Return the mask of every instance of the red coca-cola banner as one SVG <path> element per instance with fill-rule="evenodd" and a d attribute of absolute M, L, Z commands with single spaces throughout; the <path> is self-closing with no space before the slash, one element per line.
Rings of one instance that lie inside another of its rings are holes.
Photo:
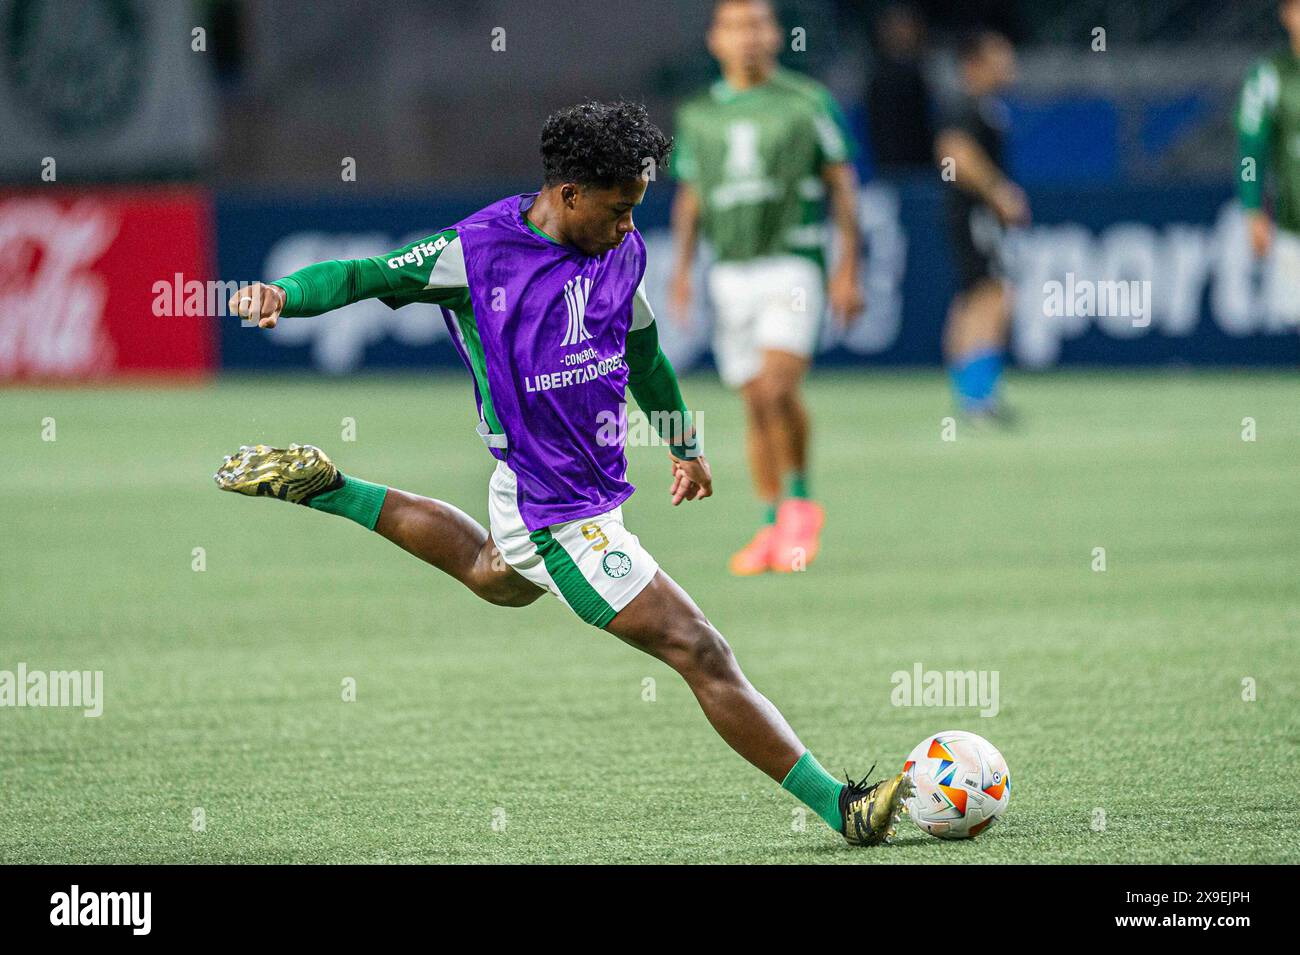
<path fill-rule="evenodd" d="M 215 363 L 215 319 L 210 313 L 158 308 L 160 283 L 173 284 L 179 279 L 206 280 L 212 276 L 212 220 L 208 195 L 196 189 L 121 190 L 94 189 L 77 191 L 0 193 L 0 380 L 90 380 L 136 375 L 191 377 L 209 374 Z"/>

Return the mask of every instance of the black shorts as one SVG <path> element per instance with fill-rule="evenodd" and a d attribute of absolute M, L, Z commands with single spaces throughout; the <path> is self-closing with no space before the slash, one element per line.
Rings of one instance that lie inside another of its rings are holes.
<path fill-rule="evenodd" d="M 990 208 L 982 204 L 968 203 L 950 203 L 948 210 L 948 232 L 953 249 L 959 292 L 967 292 L 983 281 L 1002 279 L 1005 274 L 1001 251 L 1005 229 Z"/>

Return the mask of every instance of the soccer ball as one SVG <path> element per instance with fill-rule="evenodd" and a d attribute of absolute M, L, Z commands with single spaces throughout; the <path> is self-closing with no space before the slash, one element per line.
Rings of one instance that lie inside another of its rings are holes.
<path fill-rule="evenodd" d="M 915 793 L 908 801 L 909 816 L 920 828 L 935 837 L 947 839 L 973 838 L 990 827 L 1005 811 L 1009 803 L 1011 783 L 1008 767 L 1001 753 L 984 738 L 966 731 L 952 730 L 938 733 L 917 744 L 902 769 L 915 784 Z"/>

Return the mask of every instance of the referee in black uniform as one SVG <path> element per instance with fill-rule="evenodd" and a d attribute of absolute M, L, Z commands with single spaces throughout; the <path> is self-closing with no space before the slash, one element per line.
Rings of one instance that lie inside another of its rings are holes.
<path fill-rule="evenodd" d="M 999 96 L 1016 80 L 1015 50 L 1000 32 L 982 31 L 963 38 L 958 49 L 961 91 L 942 116 L 934 150 L 947 191 L 946 214 L 960 285 L 951 305 L 944 334 L 943 348 L 960 411 L 971 420 L 1005 423 L 1010 419 L 1001 397 L 999 384 L 1010 321 L 1010 292 L 1005 283 L 1000 252 L 1006 228 L 1029 222 L 1029 207 L 1023 191 L 1004 173 L 1004 147 L 1009 111 Z"/>

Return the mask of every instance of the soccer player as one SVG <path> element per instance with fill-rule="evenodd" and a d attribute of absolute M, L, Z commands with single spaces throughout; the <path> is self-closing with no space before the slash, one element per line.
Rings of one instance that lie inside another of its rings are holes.
<path fill-rule="evenodd" d="M 1294 320 L 1300 317 L 1300 154 L 1294 146 L 1300 139 L 1300 112 L 1294 105 L 1300 101 L 1300 0 L 1282 0 L 1277 11 L 1290 42 L 1254 66 L 1243 87 L 1237 117 L 1241 157 L 1238 176 L 1238 195 L 1245 210 L 1251 247 L 1258 257 L 1273 256 L 1274 273 L 1268 295 L 1274 313 Z M 1271 218 L 1264 202 L 1266 179 L 1273 181 L 1273 214 Z"/>
<path fill-rule="evenodd" d="M 692 266 L 700 234 L 709 242 L 715 259 L 707 278 L 715 315 L 713 351 L 723 383 L 740 391 L 746 412 L 748 459 L 764 518 L 752 541 L 730 559 L 731 572 L 742 576 L 803 569 L 816 557 L 825 513 L 811 498 L 808 478 L 809 418 L 800 390 L 815 348 L 828 296 L 832 311 L 846 326 L 861 313 L 856 175 L 852 163 L 852 145 L 841 114 L 825 87 L 777 65 L 782 38 L 770 0 L 721 0 L 715 4 L 707 41 L 723 75 L 712 87 L 685 102 L 678 112 L 673 170 L 679 181 L 672 214 L 676 256 L 671 298 L 676 317 L 685 322 L 692 296 Z M 828 283 L 824 274 L 825 206 L 830 205 L 840 256 Z"/>
<path fill-rule="evenodd" d="M 985 31 L 966 36 L 958 46 L 961 92 L 941 122 L 935 148 L 941 175 L 949 185 L 946 205 L 950 237 L 956 257 L 959 288 L 950 308 L 943 339 L 944 356 L 949 369 L 959 410 L 972 422 L 1008 423 L 1010 419 L 999 386 L 1011 314 L 1009 293 L 1000 254 L 1005 228 L 1029 222 L 1029 207 L 1024 193 L 1004 172 L 1004 138 L 1008 122 L 1006 105 L 997 97 L 1016 80 L 1016 66 L 1013 45 L 1000 33 Z"/>
<path fill-rule="evenodd" d="M 586 103 L 558 111 L 546 121 L 542 135 L 543 184 L 540 192 L 506 198 L 423 240 L 374 258 L 317 263 L 271 283 L 243 287 L 230 300 L 233 310 L 270 329 L 281 316 L 312 316 L 373 296 L 395 308 L 416 302 L 438 306 L 473 380 L 480 436 L 497 462 L 488 487 L 489 530 L 447 503 L 343 474 L 320 449 L 308 445 L 244 447 L 226 460 L 214 478 L 223 490 L 278 498 L 357 522 L 462 582 L 482 599 L 506 607 L 524 607 L 549 590 L 584 620 L 668 664 L 684 677 L 712 725 L 733 749 L 800 799 L 854 845 L 888 842 L 912 785 L 901 773 L 877 783 L 840 783 L 822 768 L 774 706 L 745 677 L 721 634 L 624 525 L 621 506 L 635 490 L 625 479 L 624 427 L 626 387 L 671 445 L 672 504 L 710 497 L 713 483 L 671 365 L 659 347 L 654 317 L 642 286 L 647 254 L 632 217 L 648 186 L 645 171 L 665 160 L 672 144 L 638 105 Z"/>

